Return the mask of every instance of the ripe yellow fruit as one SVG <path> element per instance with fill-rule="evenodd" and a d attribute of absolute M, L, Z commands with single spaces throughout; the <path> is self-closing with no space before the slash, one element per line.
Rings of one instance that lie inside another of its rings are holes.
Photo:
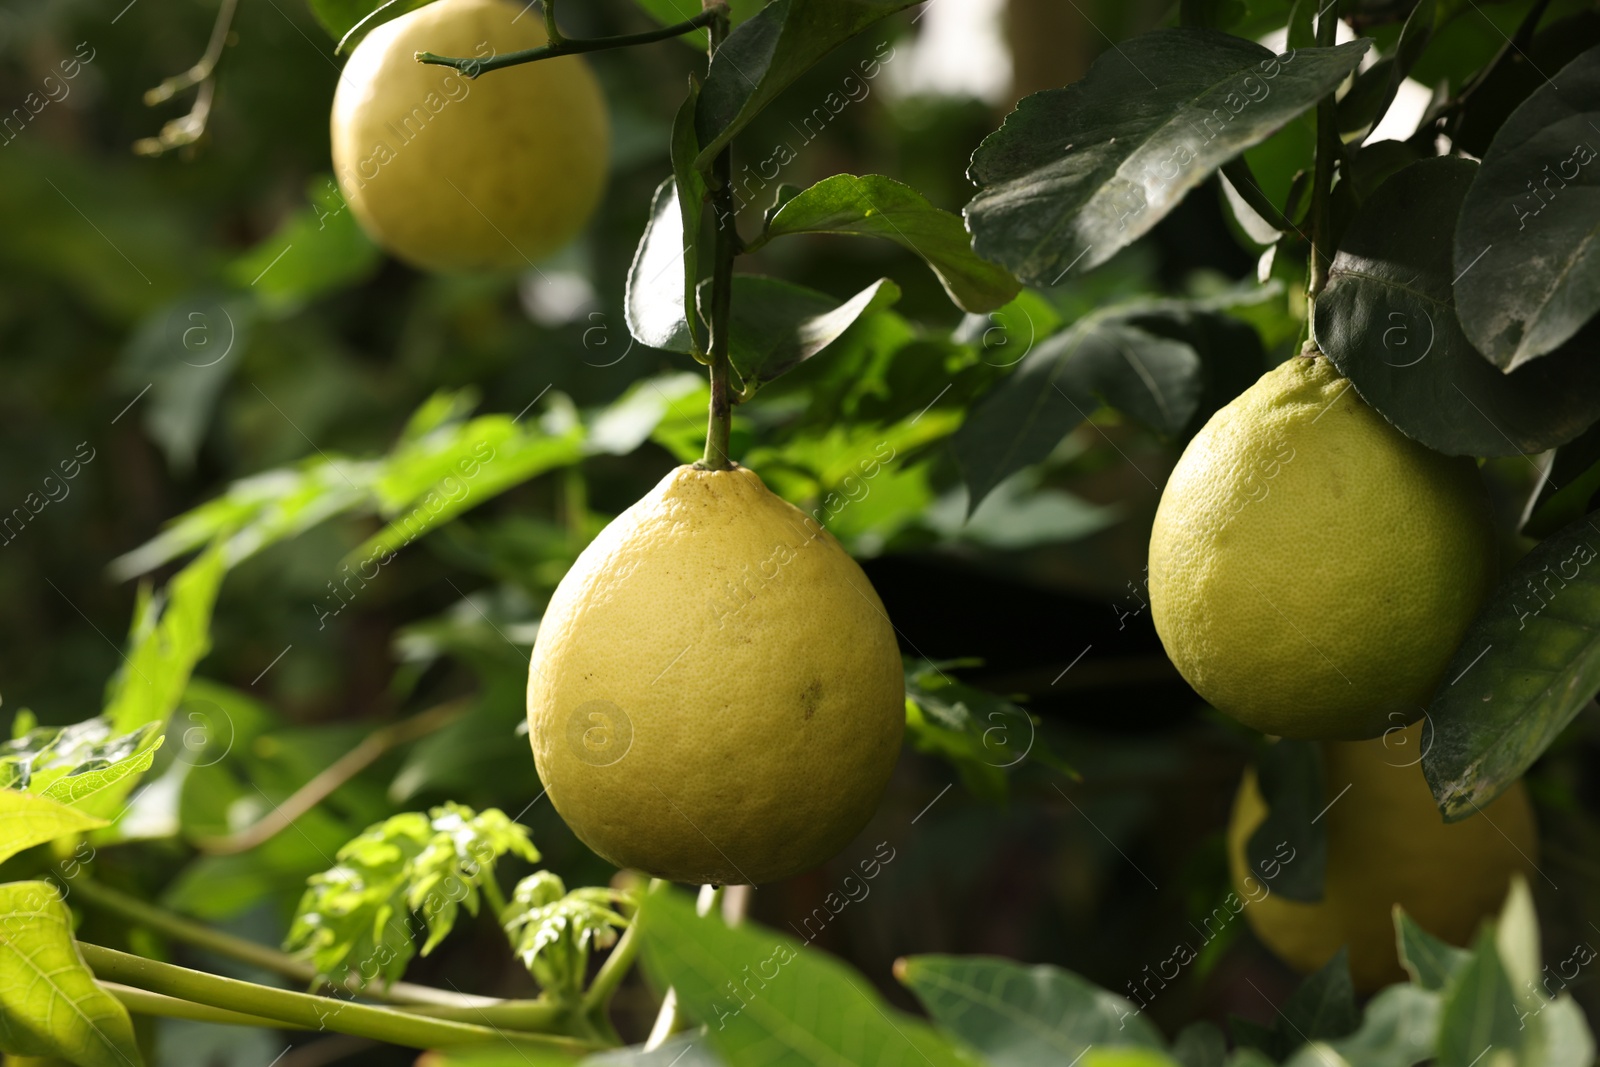
<path fill-rule="evenodd" d="M 681 882 L 727 884 L 771 882 L 812 868 L 842 849 L 872 816 L 897 760 L 904 724 L 904 682 L 893 628 L 866 576 L 833 537 L 744 468 L 717 472 L 682 465 L 609 525 L 576 561 L 551 598 L 534 646 L 528 689 L 529 726 L 537 770 L 557 810 L 582 841 L 610 862 Z"/>
<path fill-rule="evenodd" d="M 1343 944 L 1348 946 L 1352 976 L 1359 991 L 1369 991 L 1405 978 L 1398 960 L 1392 908 L 1397 903 L 1424 929 L 1450 943 L 1465 947 L 1481 921 L 1498 913 L 1514 874 L 1533 875 L 1539 839 L 1530 803 L 1520 780 L 1483 810 L 1457 823 L 1444 823 L 1417 761 L 1429 737 L 1425 721 L 1373 741 L 1324 743 L 1325 795 L 1332 803 L 1323 818 L 1328 846 L 1323 898 L 1317 903 L 1294 902 L 1273 891 L 1272 880 L 1247 867 L 1245 844 L 1267 813 L 1253 770 L 1247 771 L 1235 800 L 1227 841 L 1232 881 L 1253 931 L 1268 948 L 1297 970 L 1308 974 L 1325 964 Z"/>
<path fill-rule="evenodd" d="M 608 166 L 609 124 L 604 98 L 590 69 L 580 57 L 570 56 L 490 71 L 472 80 L 449 67 L 416 62 L 415 52 L 478 58 L 541 46 L 547 42 L 541 19 L 510 0 L 440 0 L 378 26 L 354 50 L 337 86 L 331 118 L 332 156 L 339 189 L 367 234 L 398 257 L 426 270 L 451 271 L 525 268 L 563 246 L 584 227 L 600 200 Z"/>
<path fill-rule="evenodd" d="M 1168 480 L 1155 518 L 1149 552 L 1149 590 L 1153 621 L 1172 662 L 1206 701 L 1251 727 L 1272 735 L 1314 739 L 1366 739 L 1417 720 L 1494 578 L 1497 556 L 1486 493 L 1472 459 L 1440 455 L 1404 436 L 1363 402 L 1327 359 L 1294 357 L 1270 372 L 1210 419 L 1188 446 Z"/>

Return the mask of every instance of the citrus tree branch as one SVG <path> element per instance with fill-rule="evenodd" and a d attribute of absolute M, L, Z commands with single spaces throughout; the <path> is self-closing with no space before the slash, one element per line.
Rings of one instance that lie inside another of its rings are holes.
<path fill-rule="evenodd" d="M 550 44 L 559 44 L 565 41 L 565 36 L 559 30 L 556 13 L 556 0 L 542 0 L 543 15 L 547 38 Z"/>
<path fill-rule="evenodd" d="M 718 19 L 726 19 L 727 8 L 719 3 L 680 23 L 641 33 L 593 38 L 552 38 L 552 43 L 540 47 L 501 54 L 486 58 L 440 56 L 430 52 L 416 52 L 416 59 L 422 63 L 452 67 L 468 78 L 475 78 L 484 72 L 562 56 L 638 46 L 678 37 L 715 24 Z M 553 19 L 553 10 L 547 5 L 546 11 L 547 27 Z"/>
<path fill-rule="evenodd" d="M 198 839 L 195 843 L 200 850 L 212 855 L 230 855 L 252 850 L 283 831 L 391 749 L 435 732 L 466 711 L 467 700 L 458 700 L 429 709 L 411 717 L 373 731 L 356 746 L 306 783 L 259 821 L 226 836 Z"/>
<path fill-rule="evenodd" d="M 1313 303 L 1326 284 L 1333 251 L 1331 247 L 1331 190 L 1336 156 L 1341 149 L 1337 125 L 1337 105 L 1334 93 L 1330 92 L 1317 104 L 1316 141 L 1311 212 L 1311 246 L 1308 276 L 1308 298 Z M 1317 46 L 1332 47 L 1336 40 L 1338 14 L 1336 1 L 1323 11 L 1317 25 Z"/>
<path fill-rule="evenodd" d="M 716 224 L 714 237 L 712 286 L 709 331 L 710 397 L 706 448 L 700 466 L 714 471 L 731 469 L 732 463 L 729 456 L 732 398 L 731 391 L 730 330 L 733 263 L 740 250 L 732 182 L 731 143 L 715 157 L 711 178 L 711 194 Z M 731 30 L 726 8 L 707 8 L 719 16 L 711 23 L 710 42 L 713 57 Z"/>
<path fill-rule="evenodd" d="M 396 1009 L 272 988 L 160 962 L 81 941 L 78 946 L 85 960 L 98 979 L 129 985 L 173 998 L 284 1023 L 420 1048 L 505 1042 L 528 1050 L 581 1052 L 596 1047 L 592 1043 L 571 1038 L 421 1016 Z"/>

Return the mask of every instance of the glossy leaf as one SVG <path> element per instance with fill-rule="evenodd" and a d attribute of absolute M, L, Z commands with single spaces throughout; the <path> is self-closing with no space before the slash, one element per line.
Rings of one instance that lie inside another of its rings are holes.
<path fill-rule="evenodd" d="M 702 149 L 695 166 L 704 171 L 727 143 L 784 90 L 828 53 L 868 27 L 897 12 L 916 5 L 922 0 L 774 0 L 733 31 L 712 60 L 700 99 L 696 125 Z"/>
<path fill-rule="evenodd" d="M 1441 940 L 1424 930 L 1397 905 L 1394 912 L 1400 962 L 1415 985 L 1427 991 L 1438 992 L 1443 990 L 1454 976 L 1471 959 L 1471 953 Z"/>
<path fill-rule="evenodd" d="M 1156 1050 L 1164 1047 L 1160 1033 L 1131 1002 L 1104 990 L 1069 971 L 1045 965 L 1031 967 L 999 958 L 936 956 L 908 956 L 895 967 L 898 979 L 913 991 L 938 1026 L 980 1053 L 991 1067 L 1041 1067 L 1072 1062 L 1090 1048 L 1124 1045 Z"/>
<path fill-rule="evenodd" d="M 893 304 L 900 298 L 900 290 L 890 279 L 881 279 L 842 304 L 831 296 L 789 282 L 758 275 L 734 275 L 729 336 L 730 359 L 739 376 L 747 382 L 769 382 L 819 353 L 859 319 Z M 709 279 L 701 288 L 700 300 L 703 310 L 709 302 Z"/>
<path fill-rule="evenodd" d="M 1468 191 L 1454 231 L 1455 296 L 1466 338 L 1494 365 L 1509 372 L 1553 351 L 1573 337 L 1600 309 L 1600 134 L 1600 50 L 1597 46 L 1571 62 L 1516 109 L 1497 133 Z"/>
<path fill-rule="evenodd" d="M 972 250 L 970 238 L 960 218 L 933 206 L 925 197 L 907 185 L 879 175 L 857 176 L 839 173 L 793 196 L 768 222 L 763 239 L 798 234 L 847 234 L 873 236 L 891 240 L 921 257 L 936 274 L 953 302 L 969 313 L 991 312 L 1015 299 L 1021 286 L 1005 269 L 978 257 Z"/>
<path fill-rule="evenodd" d="M 61 1059 L 82 1067 L 142 1067 L 142 1060 L 127 1010 L 97 983 L 82 958 L 74 939 L 71 915 L 55 886 L 38 880 L 0 884 L 0 1048 L 13 1055 Z"/>
<path fill-rule="evenodd" d="M 684 226 L 682 199 L 677 194 L 675 179 L 669 178 L 658 187 L 653 197 L 649 219 L 628 274 L 625 301 L 625 320 L 633 339 L 652 348 L 687 353 L 694 350 L 686 311 L 686 293 L 684 285 L 686 249 L 692 242 Z"/>
<path fill-rule="evenodd" d="M 1175 434 L 1187 424 L 1201 403 L 1204 381 L 1200 358 L 1191 345 L 1131 325 L 1129 308 L 1096 312 L 1034 346 L 1014 372 L 980 401 L 951 442 L 969 492 L 969 508 L 974 510 L 990 491 L 1012 474 L 1044 459 L 1065 436 L 1105 402 L 1167 434 Z"/>
<path fill-rule="evenodd" d="M 1427 711 L 1434 735 L 1421 765 L 1446 820 L 1468 818 L 1493 800 L 1525 772 L 1600 689 L 1600 516 L 1599 512 L 1574 523 L 1534 547 L 1491 594 L 1461 642 Z"/>
<path fill-rule="evenodd" d="M 1317 743 L 1284 739 L 1266 747 L 1256 766 L 1257 785 L 1268 812 L 1245 846 L 1250 870 L 1270 882 L 1271 889 L 1289 900 L 1314 902 L 1322 900 L 1327 848 L 1325 828 L 1319 819 L 1326 805 L 1321 747 Z M 1282 851 L 1289 848 L 1292 859 L 1285 859 Z"/>
<path fill-rule="evenodd" d="M 1177 27 L 1144 34 L 1103 53 L 1080 83 L 1028 96 L 976 152 L 968 175 L 982 188 L 965 210 L 978 254 L 1005 265 L 1027 283 L 1057 285 L 1069 271 L 1093 268 L 1145 233 L 1218 166 L 1262 140 L 1330 92 L 1354 69 L 1370 42 L 1357 41 L 1331 48 L 1306 48 L 1278 57 L 1255 43 L 1210 30 Z"/>
<path fill-rule="evenodd" d="M 1338 115 L 1341 132 L 1361 134 L 1357 142 L 1363 141 L 1382 120 L 1396 96 L 1400 87 L 1431 40 L 1437 15 L 1436 0 L 1420 0 L 1407 17 L 1398 40 L 1389 55 L 1358 75 L 1353 86 L 1339 103 Z"/>
<path fill-rule="evenodd" d="M 1600 493 L 1600 422 L 1575 439 L 1553 450 L 1540 460 L 1540 479 L 1524 510 L 1520 532 L 1529 538 L 1544 538 L 1593 510 L 1591 503 L 1596 493 Z"/>
<path fill-rule="evenodd" d="M 41 795 L 80 810 L 110 816 L 137 777 L 149 769 L 164 739 L 159 723 L 149 723 L 129 736 L 136 741 L 131 750 L 122 756 L 83 761 L 44 788 Z"/>
<path fill-rule="evenodd" d="M 24 850 L 70 834 L 81 833 L 107 825 L 105 820 L 65 805 L 53 799 L 8 788 L 0 790 L 0 863 Z"/>
<path fill-rule="evenodd" d="M 699 276 L 699 244 L 708 189 L 704 175 L 693 167 L 700 148 L 695 129 L 695 115 L 699 97 L 699 85 L 691 79 L 689 92 L 674 118 L 670 147 L 670 156 L 674 174 L 674 188 L 679 202 L 683 258 L 682 262 L 683 298 L 689 338 L 692 351 L 704 351 L 704 328 L 694 314 Z M 734 225 L 733 220 L 715 219 L 715 225 Z"/>
<path fill-rule="evenodd" d="M 683 1012 L 707 1025 L 707 1038 L 730 1067 L 752 1067 L 757 1064 L 873 1064 L 877 1067 L 971 1067 L 970 1061 L 921 1021 L 888 1007 L 864 978 L 819 950 L 750 923 L 732 930 L 713 917 L 699 918 L 692 903 L 670 889 L 647 896 L 637 917 L 644 967 L 658 988 L 674 988 Z"/>
<path fill-rule="evenodd" d="M 1357 1029 L 1360 1020 L 1348 964 L 1348 950 L 1342 946 L 1323 967 L 1305 979 L 1282 1007 L 1277 1022 L 1287 1035 L 1299 1041 L 1336 1039 L 1350 1035 Z"/>
<path fill-rule="evenodd" d="M 1368 402 L 1405 434 L 1438 451 L 1456 455 L 1496 456 L 1538 452 L 1573 439 L 1600 415 L 1600 365 L 1581 336 L 1561 351 L 1505 375 L 1473 349 L 1458 323 L 1451 287 L 1454 271 L 1450 248 L 1456 220 L 1478 165 L 1459 158 L 1424 159 L 1393 174 L 1364 202 L 1343 235 L 1327 284 L 1315 305 L 1315 334 L 1319 345 Z"/>

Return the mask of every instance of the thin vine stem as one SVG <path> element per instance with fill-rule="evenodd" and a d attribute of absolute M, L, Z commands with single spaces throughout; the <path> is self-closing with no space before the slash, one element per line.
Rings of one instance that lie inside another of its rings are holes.
<path fill-rule="evenodd" d="M 97 978 L 212 1007 L 296 1025 L 421 1048 L 504 1042 L 527 1049 L 579 1052 L 601 1047 L 594 1043 L 569 1037 L 521 1031 L 412 1014 L 398 1009 L 272 988 L 151 960 L 82 941 L 78 947 Z"/>
<path fill-rule="evenodd" d="M 295 1023 L 232 1011 L 186 1000 L 111 981 L 100 981 L 99 985 L 119 1001 L 132 1013 L 149 1016 L 272 1029 L 304 1030 L 310 1028 Z"/>
<path fill-rule="evenodd" d="M 206 951 L 247 964 L 311 987 L 324 979 L 311 964 L 264 945 L 207 927 L 81 876 L 69 882 L 70 891 L 88 905 L 108 911 L 162 935 Z M 554 1024 L 563 1016 L 560 1007 L 542 1000 L 504 1000 L 467 994 L 404 982 L 397 982 L 384 986 L 375 983 L 363 989 L 348 984 L 342 992 L 390 1003 L 413 1013 L 516 1027 L 530 1026 L 540 1029 Z"/>
<path fill-rule="evenodd" d="M 559 44 L 567 40 L 559 29 L 556 11 L 556 0 L 542 0 L 541 4 L 545 29 L 548 42 L 553 45 Z"/>
<path fill-rule="evenodd" d="M 727 8 L 719 4 L 703 11 L 688 20 L 655 30 L 632 34 L 593 38 L 561 38 L 553 43 L 535 48 L 505 53 L 487 58 L 441 56 L 430 52 L 419 52 L 414 56 L 420 63 L 449 66 L 470 79 L 490 71 L 563 56 L 638 46 L 678 37 L 716 24 L 719 19 L 726 20 Z"/>

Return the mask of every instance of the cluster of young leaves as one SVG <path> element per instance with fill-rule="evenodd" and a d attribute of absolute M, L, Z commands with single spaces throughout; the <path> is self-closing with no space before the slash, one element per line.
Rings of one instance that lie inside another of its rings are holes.
<path fill-rule="evenodd" d="M 608 887 L 582 887 L 568 891 L 563 880 L 552 871 L 538 871 L 519 882 L 500 920 L 517 956 L 544 990 L 573 1001 L 583 991 L 591 950 L 611 947 L 630 920 L 617 908 L 636 905 L 633 893 Z"/>
<path fill-rule="evenodd" d="M 475 917 L 484 885 L 493 880 L 496 862 L 508 853 L 534 863 L 540 858 L 526 831 L 495 808 L 478 813 L 452 802 L 428 811 L 403 813 L 370 827 L 338 850 L 335 866 L 309 879 L 284 946 L 309 958 L 320 972 L 341 982 L 390 983 L 398 979 L 417 950 L 416 933 L 426 932 L 420 952 L 426 956 L 452 930 L 462 906 Z"/>

